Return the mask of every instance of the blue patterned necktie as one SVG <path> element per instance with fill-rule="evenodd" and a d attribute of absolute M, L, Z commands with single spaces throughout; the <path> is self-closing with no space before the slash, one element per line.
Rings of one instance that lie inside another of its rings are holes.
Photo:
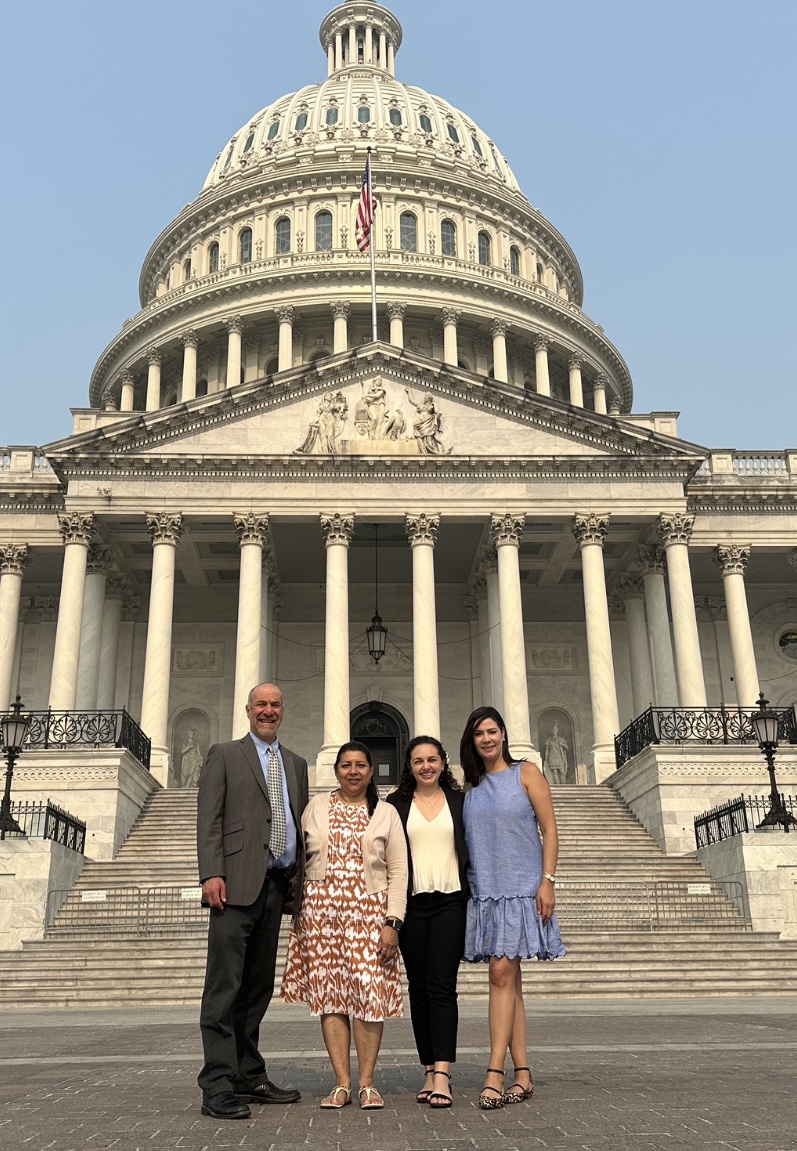
<path fill-rule="evenodd" d="M 268 758 L 268 787 L 272 816 L 270 843 L 270 850 L 274 859 L 279 859 L 286 851 L 287 835 L 286 817 L 282 784 L 282 774 L 278 757 L 274 747 L 269 745 Z"/>

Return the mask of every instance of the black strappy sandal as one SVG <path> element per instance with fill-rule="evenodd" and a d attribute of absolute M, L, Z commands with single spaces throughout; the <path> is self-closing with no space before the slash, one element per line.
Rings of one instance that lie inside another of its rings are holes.
<path fill-rule="evenodd" d="M 485 1085 L 480 1093 L 478 1103 L 480 1109 L 486 1110 L 499 1109 L 504 1106 L 504 1095 L 502 1091 L 489 1085 Z M 487 1074 L 492 1073 L 503 1077 L 506 1073 L 502 1070 L 488 1067 Z M 496 1098 L 484 1095 L 487 1091 L 495 1093 Z"/>
<path fill-rule="evenodd" d="M 452 1107 L 452 1098 L 450 1094 L 445 1094 L 434 1089 L 430 1094 L 428 1102 L 430 1107 L 437 1109 L 443 1109 Z M 449 1073 L 439 1070 L 435 1070 L 432 1075 L 444 1075 L 448 1080 L 450 1085 L 451 1077 Z"/>
<path fill-rule="evenodd" d="M 432 1090 L 423 1089 L 416 1094 L 416 1102 L 419 1104 L 425 1104 L 429 1102 L 429 1099 L 432 1093 Z M 430 1067 L 424 1066 L 425 1075 L 428 1075 L 434 1072 L 434 1066 Z"/>
<path fill-rule="evenodd" d="M 515 1067 L 513 1076 L 517 1077 L 518 1073 L 524 1071 L 529 1073 L 530 1081 L 528 1088 L 524 1088 L 520 1083 L 514 1082 L 507 1092 L 504 1093 L 503 1100 L 504 1104 L 512 1104 L 521 1102 L 533 1096 L 534 1086 L 531 1070 L 529 1067 Z"/>

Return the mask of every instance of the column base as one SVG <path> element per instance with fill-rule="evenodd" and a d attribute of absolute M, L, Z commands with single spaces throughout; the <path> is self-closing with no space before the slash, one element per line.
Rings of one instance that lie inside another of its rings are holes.
<path fill-rule="evenodd" d="M 156 747 L 151 748 L 150 767 L 151 776 L 164 788 L 174 787 L 174 767 L 169 749 L 165 747 Z"/>
<path fill-rule="evenodd" d="M 310 781 L 312 785 L 318 788 L 333 788 L 337 785 L 337 781 L 334 770 L 334 765 L 339 748 L 345 739 L 338 743 L 327 745 L 323 745 L 318 754 L 314 771 L 315 778 Z"/>
<path fill-rule="evenodd" d="M 589 768 L 589 784 L 600 784 L 610 777 L 616 770 L 615 748 L 613 744 L 593 745 L 593 761 Z"/>

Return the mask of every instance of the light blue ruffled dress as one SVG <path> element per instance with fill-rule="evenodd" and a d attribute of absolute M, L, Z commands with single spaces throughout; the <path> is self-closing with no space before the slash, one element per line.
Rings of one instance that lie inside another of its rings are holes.
<path fill-rule="evenodd" d="M 542 845 L 535 813 L 520 779 L 520 761 L 506 769 L 485 774 L 477 786 L 467 792 L 464 803 L 465 835 L 470 857 L 469 877 L 471 896 L 467 909 L 465 959 L 472 962 L 488 960 L 492 956 L 513 958 L 549 960 L 566 955 L 556 915 L 544 925 L 536 907 L 536 894 L 542 878 Z"/>

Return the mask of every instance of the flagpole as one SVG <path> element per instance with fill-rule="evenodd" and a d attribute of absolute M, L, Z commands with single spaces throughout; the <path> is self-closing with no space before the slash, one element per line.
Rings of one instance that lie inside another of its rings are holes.
<path fill-rule="evenodd" d="M 373 191 L 373 179 L 370 161 L 371 153 L 370 145 L 367 150 L 368 156 L 370 211 L 371 218 L 370 249 L 371 288 L 372 302 L 372 341 L 377 342 L 376 276 L 375 269 L 375 209 Z"/>

